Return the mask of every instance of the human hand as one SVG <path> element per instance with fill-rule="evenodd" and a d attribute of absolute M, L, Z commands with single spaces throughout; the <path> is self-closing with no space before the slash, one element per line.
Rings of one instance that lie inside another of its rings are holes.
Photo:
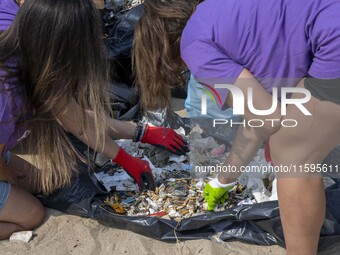
<path fill-rule="evenodd" d="M 140 142 L 147 143 L 154 145 L 154 146 L 164 148 L 173 153 L 177 155 L 183 155 L 189 152 L 188 145 L 186 141 L 178 134 L 172 129 L 168 128 L 160 127 L 152 127 L 148 125 L 147 124 L 145 132 Z"/>
<path fill-rule="evenodd" d="M 204 189 L 203 196 L 208 205 L 206 209 L 210 211 L 215 209 L 215 205 L 225 203 L 225 202 L 228 197 L 228 191 L 232 189 L 234 187 L 235 183 L 236 182 L 225 184 L 220 183 L 218 179 L 214 177 L 214 179 L 207 183 Z"/>
<path fill-rule="evenodd" d="M 145 161 L 130 155 L 121 148 L 120 149 L 114 161 L 115 162 L 124 168 L 127 173 L 133 178 L 138 185 L 140 191 L 146 190 L 150 190 L 155 191 L 156 186 L 155 184 L 153 175 L 150 168 L 149 163 Z"/>

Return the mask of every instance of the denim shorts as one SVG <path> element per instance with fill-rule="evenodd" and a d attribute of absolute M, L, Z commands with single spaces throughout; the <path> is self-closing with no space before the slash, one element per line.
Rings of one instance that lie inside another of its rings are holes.
<path fill-rule="evenodd" d="M 0 212 L 2 208 L 4 208 L 5 205 L 9 197 L 11 190 L 11 184 L 5 181 L 0 181 Z"/>
<path fill-rule="evenodd" d="M 340 105 L 340 79 L 319 79 L 309 76 L 305 78 L 304 84 L 305 88 L 309 90 L 314 97 L 322 101 L 328 101 Z"/>

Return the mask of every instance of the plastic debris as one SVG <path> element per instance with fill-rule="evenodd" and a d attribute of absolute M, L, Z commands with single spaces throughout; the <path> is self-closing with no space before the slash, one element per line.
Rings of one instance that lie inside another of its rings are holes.
<path fill-rule="evenodd" d="M 255 201 L 250 198 L 247 198 L 243 200 L 238 203 L 237 206 L 242 205 L 251 205 L 256 203 L 256 201 Z"/>
<path fill-rule="evenodd" d="M 118 197 L 114 196 L 116 197 L 107 198 L 104 202 L 104 203 L 112 208 L 115 213 L 122 214 L 126 214 L 126 211 L 118 201 L 119 201 Z"/>
<path fill-rule="evenodd" d="M 191 148 L 190 157 L 173 155 L 166 151 L 152 146 L 139 143 L 134 143 L 130 140 L 121 140 L 117 142 L 131 154 L 149 162 L 150 167 L 154 175 L 157 186 L 156 192 L 150 191 L 139 193 L 138 188 L 131 177 L 122 169 L 117 166 L 112 172 L 95 174 L 97 178 L 107 189 L 112 191 L 114 197 L 118 197 L 118 201 L 110 203 L 106 202 L 115 212 L 121 214 L 126 212 L 128 216 L 153 215 L 159 215 L 158 212 L 164 211 L 166 216 L 176 220 L 179 220 L 207 212 L 203 196 L 203 190 L 206 183 L 215 176 L 208 172 L 200 176 L 187 170 L 189 165 L 195 165 L 196 163 L 191 162 L 193 154 L 197 153 L 200 157 L 204 156 L 207 161 L 223 162 L 228 153 L 225 144 L 218 144 L 214 138 L 210 137 L 202 138 L 202 134 L 198 126 L 190 134 Z M 250 204 L 263 202 L 277 199 L 275 175 L 268 173 L 255 172 L 242 174 L 239 179 L 239 183 L 230 191 L 229 198 L 224 204 L 216 206 L 215 211 L 222 211 L 238 204 Z M 268 164 L 264 159 L 264 153 L 261 149 L 249 166 L 260 167 L 261 165 Z M 271 192 L 273 188 L 274 193 Z"/>
<path fill-rule="evenodd" d="M 22 231 L 20 232 L 16 232 L 11 235 L 9 239 L 10 242 L 14 242 L 18 241 L 27 243 L 32 239 L 33 235 L 33 231 Z"/>

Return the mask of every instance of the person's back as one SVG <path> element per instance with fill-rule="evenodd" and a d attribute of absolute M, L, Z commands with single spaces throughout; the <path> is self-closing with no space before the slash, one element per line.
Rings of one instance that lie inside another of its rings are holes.
<path fill-rule="evenodd" d="M 326 78 L 332 75 L 332 71 L 324 71 L 316 70 L 317 64 L 311 66 L 314 56 L 319 49 L 316 45 L 321 40 L 325 39 L 328 33 L 340 33 L 329 28 L 334 22 L 340 24 L 340 20 L 336 17 L 340 12 L 340 1 L 336 0 L 326 1 L 318 0 L 314 1 L 306 0 L 297 1 L 285 0 L 207 0 L 200 4 L 189 20 L 182 35 L 181 48 L 183 58 L 194 75 L 199 78 L 227 78 L 231 84 L 236 80 L 243 68 L 247 68 L 261 83 L 269 93 L 274 86 L 292 86 L 297 85 L 295 81 L 288 85 L 286 80 L 282 82 L 270 78 L 298 78 L 302 78 L 309 74 L 315 77 Z M 326 8 L 327 12 L 323 12 Z"/>

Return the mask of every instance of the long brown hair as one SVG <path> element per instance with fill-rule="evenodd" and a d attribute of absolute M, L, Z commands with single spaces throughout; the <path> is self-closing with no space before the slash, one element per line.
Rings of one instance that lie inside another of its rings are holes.
<path fill-rule="evenodd" d="M 35 162 L 40 170 L 38 176 L 40 180 L 38 184 L 41 191 L 46 194 L 70 183 L 72 174 L 76 169 L 76 161 L 78 154 L 68 138 L 66 132 L 55 117 L 66 109 L 61 109 L 60 102 L 68 104 L 72 98 L 81 106 L 82 112 L 81 116 L 77 116 L 81 122 L 81 130 L 87 129 L 85 110 L 93 110 L 96 128 L 93 132 L 97 139 L 97 147 L 104 142 L 106 115 L 108 108 L 108 94 L 106 90 L 108 83 L 108 71 L 103 44 L 101 38 L 100 18 L 91 0 L 26 0 L 20 9 L 11 27 L 0 35 L 0 69 L 6 71 L 8 77 L 2 77 L 2 81 L 8 81 L 13 76 L 17 77 L 18 81 L 15 92 L 22 91 L 27 103 L 27 107 L 32 116 L 28 123 L 31 133 L 28 137 L 29 152 L 37 156 Z M 13 69 L 8 66 L 8 61 L 12 58 L 17 59 L 17 67 Z M 21 114 L 26 114 L 26 110 L 22 110 Z"/>
<path fill-rule="evenodd" d="M 201 0 L 144 0 L 144 12 L 135 29 L 133 52 L 133 68 L 136 84 L 140 85 L 142 106 L 146 109 L 153 109 L 159 107 L 166 107 L 171 105 L 171 88 L 175 85 L 184 84 L 184 78 L 181 74 L 185 66 L 180 55 L 180 41 L 182 32 L 188 20 Z"/>

